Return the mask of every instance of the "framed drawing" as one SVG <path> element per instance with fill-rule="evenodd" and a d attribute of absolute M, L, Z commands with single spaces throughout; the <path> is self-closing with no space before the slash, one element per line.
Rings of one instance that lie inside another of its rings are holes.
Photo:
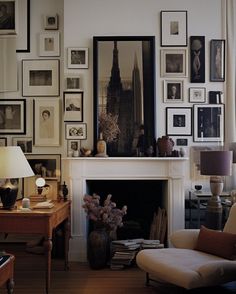
<path fill-rule="evenodd" d="M 80 92 L 64 92 L 63 98 L 64 106 L 64 121 L 75 121 L 82 122 L 83 120 L 83 93 L 82 91 Z"/>
<path fill-rule="evenodd" d="M 198 87 L 194 88 L 189 88 L 189 102 L 194 103 L 202 103 L 206 102 L 206 88 L 202 87 Z"/>
<path fill-rule="evenodd" d="M 225 81 L 225 40 L 218 39 L 214 39 L 210 41 L 210 81 L 215 82 L 221 82 Z"/>
<path fill-rule="evenodd" d="M 182 47 L 187 46 L 187 41 L 188 37 L 187 32 L 187 11 L 183 11 L 179 10 L 177 11 L 173 11 L 169 10 L 171 11 L 161 11 L 160 13 L 160 17 L 161 25 L 160 23 L 161 31 L 161 46 L 164 47 Z"/>
<path fill-rule="evenodd" d="M 22 95 L 27 97 L 38 96 L 60 96 L 59 79 L 59 59 L 40 59 L 36 60 L 26 59 L 22 61 L 22 72 L 23 70 L 22 77 L 23 81 L 22 90 Z"/>
<path fill-rule="evenodd" d="M 81 89 L 81 78 L 80 76 L 76 76 L 70 75 L 65 78 L 65 89 L 68 91 L 80 91 Z"/>
<path fill-rule="evenodd" d="M 3 146 L 7 146 L 7 138 L 5 137 L 0 137 L 0 147 Z"/>
<path fill-rule="evenodd" d="M 59 32 L 52 32 L 50 33 L 40 33 L 39 36 L 39 56 L 60 56 L 60 36 Z"/>
<path fill-rule="evenodd" d="M 3 0 L 5 1 L 0 1 L 0 34 L 5 34 L 3 35 L 10 34 L 17 34 L 18 32 L 18 1 L 16 0 Z"/>
<path fill-rule="evenodd" d="M 88 48 L 82 48 L 74 47 L 72 48 L 68 48 L 68 68 L 74 68 L 83 69 L 87 69 L 88 67 Z"/>
<path fill-rule="evenodd" d="M 190 39 L 190 82 L 193 83 L 205 83 L 205 37 L 203 36 L 191 36 Z"/>
<path fill-rule="evenodd" d="M 161 76 L 164 77 L 186 77 L 187 75 L 187 53 L 186 49 L 162 49 L 161 52 Z"/>
<path fill-rule="evenodd" d="M 24 99 L 10 99 L 8 100 L 4 99 L 0 99 L 0 134 L 25 134 L 26 132 L 26 100 Z"/>
<path fill-rule="evenodd" d="M 18 33 L 16 39 L 16 52 L 30 52 L 30 0 L 18 0 Z"/>
<path fill-rule="evenodd" d="M 87 137 L 87 125 L 84 123 L 77 123 L 69 124 L 69 123 L 65 125 L 66 129 L 65 130 L 66 132 L 65 137 L 66 139 L 70 139 L 85 140 Z"/>
<path fill-rule="evenodd" d="M 192 134 L 192 108 L 188 107 L 174 108 L 176 107 L 167 107 L 166 110 L 166 134 L 170 136 L 180 135 L 191 136 Z"/>
<path fill-rule="evenodd" d="M 56 15 L 45 15 L 44 18 L 44 29 L 47 30 L 58 30 L 59 21 L 59 17 L 58 14 L 54 14 Z"/>
<path fill-rule="evenodd" d="M 96 143 L 100 133 L 103 132 L 104 139 L 107 143 L 107 152 L 109 156 L 135 156 L 136 150 L 141 125 L 144 125 L 146 146 L 150 146 L 154 143 L 155 133 L 154 129 L 155 125 L 154 121 L 155 81 L 155 38 L 152 36 L 102 36 L 93 38 L 93 59 L 94 65 L 93 69 L 94 77 L 94 147 L 96 151 Z"/>
<path fill-rule="evenodd" d="M 182 102 L 184 101 L 183 90 L 183 85 L 184 81 L 182 80 L 164 80 L 164 102 L 172 102 L 170 103 Z"/>
<path fill-rule="evenodd" d="M 194 106 L 193 104 L 194 114 L 194 141 L 197 142 L 224 142 L 224 105 L 222 104 L 201 105 L 195 104 Z"/>
<path fill-rule="evenodd" d="M 33 103 L 34 109 L 34 146 L 60 146 L 60 99 L 47 99 L 34 99 Z"/>
<path fill-rule="evenodd" d="M 74 156 L 74 155 L 78 150 L 78 154 L 79 154 L 81 145 L 81 141 L 79 140 L 67 140 L 67 153 L 68 157 L 70 157 Z"/>
<path fill-rule="evenodd" d="M 32 149 L 33 143 L 32 137 L 13 137 L 12 140 L 12 145 L 15 146 L 20 146 L 23 152 L 26 153 L 32 153 Z"/>

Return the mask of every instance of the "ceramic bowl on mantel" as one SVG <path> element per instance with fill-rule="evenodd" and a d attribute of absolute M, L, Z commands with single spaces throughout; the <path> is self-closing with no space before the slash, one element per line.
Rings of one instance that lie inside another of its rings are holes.
<path fill-rule="evenodd" d="M 196 185 L 194 186 L 197 191 L 200 191 L 202 189 L 202 185 Z"/>

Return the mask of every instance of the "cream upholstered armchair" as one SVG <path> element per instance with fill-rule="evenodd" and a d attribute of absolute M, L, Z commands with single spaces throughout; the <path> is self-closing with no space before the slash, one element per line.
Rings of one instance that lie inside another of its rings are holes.
<path fill-rule="evenodd" d="M 231 207 L 228 219 L 224 227 L 223 232 L 208 229 L 202 226 L 200 230 L 189 229 L 185 229 L 174 232 L 169 239 L 175 248 L 151 249 L 146 249 L 141 251 L 137 254 L 136 261 L 138 266 L 147 273 L 147 286 L 150 280 L 156 280 L 160 282 L 179 286 L 188 289 L 220 285 L 226 283 L 236 280 L 236 203 Z"/>

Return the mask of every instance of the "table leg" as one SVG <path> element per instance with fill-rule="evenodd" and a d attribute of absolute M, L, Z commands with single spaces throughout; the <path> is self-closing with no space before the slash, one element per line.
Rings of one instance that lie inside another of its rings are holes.
<path fill-rule="evenodd" d="M 65 242 L 64 246 L 65 248 L 64 256 L 65 262 L 64 267 L 65 271 L 69 269 L 68 260 L 69 245 L 70 233 L 71 235 L 70 228 L 70 223 L 69 219 L 66 219 L 64 223 L 64 228 L 65 238 L 64 242 Z"/>
<path fill-rule="evenodd" d="M 7 291 L 8 294 L 12 294 L 13 293 L 14 283 L 15 285 L 13 278 L 11 278 L 7 281 L 6 285 Z"/>
<path fill-rule="evenodd" d="M 44 245 L 43 243 L 45 249 L 46 263 L 46 293 L 48 293 L 50 286 L 51 269 L 51 258 L 52 244 L 52 240 L 50 238 L 46 239 L 45 237 Z"/>

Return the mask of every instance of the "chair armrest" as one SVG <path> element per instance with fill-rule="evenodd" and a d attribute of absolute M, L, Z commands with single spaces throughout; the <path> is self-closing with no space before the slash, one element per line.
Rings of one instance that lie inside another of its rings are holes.
<path fill-rule="evenodd" d="M 197 229 L 181 229 L 183 230 L 179 230 L 172 233 L 170 237 L 170 240 L 173 246 L 177 248 L 194 249 L 196 246 L 197 241 L 199 232 L 201 230 Z"/>

